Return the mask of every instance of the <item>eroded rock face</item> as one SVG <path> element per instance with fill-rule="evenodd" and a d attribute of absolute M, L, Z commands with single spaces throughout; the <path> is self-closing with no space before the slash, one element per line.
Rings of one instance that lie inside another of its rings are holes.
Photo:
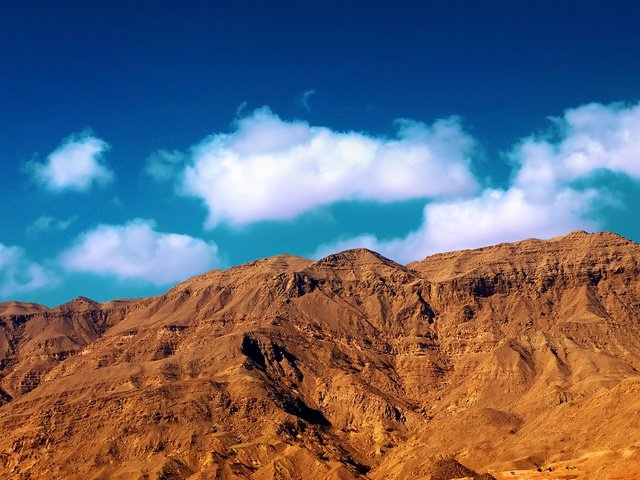
<path fill-rule="evenodd" d="M 405 267 L 365 249 L 337 253 L 316 262 L 288 255 L 257 261 L 224 271 L 214 271 L 184 282 L 160 297 L 100 304 L 81 297 L 53 310 L 34 304 L 0 303 L 0 478 L 342 478 L 427 478 L 459 471 L 481 479 L 477 472 L 530 468 L 575 461 L 589 478 L 632 474 L 640 464 L 640 325 L 640 246 L 616 235 L 578 232 L 547 241 L 535 240 L 433 256 Z"/>

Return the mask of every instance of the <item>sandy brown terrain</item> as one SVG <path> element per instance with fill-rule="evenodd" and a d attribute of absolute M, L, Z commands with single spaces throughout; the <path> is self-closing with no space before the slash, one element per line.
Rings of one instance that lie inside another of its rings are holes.
<path fill-rule="evenodd" d="M 403 266 L 367 250 L 350 250 L 315 261 L 284 255 L 194 277 L 157 298 L 99 303 L 81 297 L 55 308 L 13 302 L 0 305 L 0 478 L 33 479 L 173 479 L 454 479 L 639 479 L 640 467 L 640 246 L 615 234 L 575 232 L 549 241 L 534 240 L 437 255 Z"/>

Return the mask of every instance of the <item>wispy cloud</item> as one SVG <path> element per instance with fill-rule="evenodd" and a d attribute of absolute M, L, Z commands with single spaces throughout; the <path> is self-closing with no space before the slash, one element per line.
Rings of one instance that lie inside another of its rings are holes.
<path fill-rule="evenodd" d="M 223 222 L 236 225 L 265 220 L 287 220 L 321 206 L 344 200 L 368 200 L 388 202 L 418 198 L 439 198 L 469 195 L 476 191 L 477 183 L 470 169 L 471 156 L 474 149 L 474 140 L 463 131 L 457 119 L 451 118 L 437 121 L 430 125 L 408 120 L 398 121 L 396 138 L 382 138 L 354 132 L 337 132 L 325 127 L 315 127 L 301 121 L 285 122 L 267 108 L 262 108 L 236 122 L 233 133 L 213 135 L 191 149 L 191 158 L 183 174 L 182 189 L 184 193 L 200 198 L 208 209 L 207 228 Z"/>
<path fill-rule="evenodd" d="M 534 136 L 524 139 L 511 152 L 510 157 L 515 166 L 514 173 L 510 186 L 505 189 L 487 188 L 474 198 L 437 201 L 425 205 L 422 225 L 408 236 L 388 241 L 381 241 L 373 235 L 364 235 L 321 246 L 316 253 L 317 257 L 333 251 L 361 246 L 373 249 L 401 261 L 417 260 L 435 252 L 475 247 L 530 237 L 549 238 L 577 228 L 598 229 L 598 222 L 592 218 L 595 204 L 609 201 L 609 191 L 602 185 L 588 182 L 596 172 L 614 172 L 640 180 L 640 104 L 634 106 L 590 104 L 566 111 L 563 117 L 553 119 L 553 132 L 545 136 Z"/>
<path fill-rule="evenodd" d="M 53 192 L 58 192 L 66 190 L 87 191 L 95 184 L 106 184 L 113 180 L 114 176 L 113 172 L 107 168 L 101 158 L 110 148 L 106 142 L 84 131 L 84 133 L 75 134 L 65 139 L 59 147 L 47 156 L 45 162 L 32 161 L 27 164 L 27 170 L 40 185 Z"/>
<path fill-rule="evenodd" d="M 304 91 L 300 97 L 300 104 L 308 111 L 310 111 L 310 107 L 309 102 L 311 96 L 316 94 L 316 91 L 313 89 L 306 89 L 308 90 Z"/>
<path fill-rule="evenodd" d="M 65 220 L 59 219 L 49 216 L 40 216 L 31 224 L 27 227 L 26 231 L 27 235 L 35 235 L 39 233 L 53 230 L 62 231 L 67 229 L 78 217 L 71 217 Z"/>
<path fill-rule="evenodd" d="M 17 295 L 24 293 L 55 286 L 59 280 L 55 274 L 41 265 L 30 260 L 23 249 L 17 246 L 7 246 L 0 243 L 0 298 L 7 299 L 13 298 Z"/>
<path fill-rule="evenodd" d="M 246 101 L 242 101 L 238 106 L 235 111 L 235 118 L 242 118 L 245 114 L 248 106 L 248 102 Z"/>
<path fill-rule="evenodd" d="M 187 158 L 186 154 L 178 150 L 169 151 L 165 150 L 160 150 L 147 158 L 146 164 L 143 172 L 158 182 L 166 182 L 176 179 L 183 168 Z"/>
<path fill-rule="evenodd" d="M 217 246 L 213 243 L 186 235 L 159 232 L 155 230 L 155 224 L 152 220 L 136 219 L 122 225 L 101 225 L 81 235 L 76 241 L 75 245 L 61 255 L 61 264 L 67 271 L 84 272 L 105 276 L 112 276 L 122 279 L 138 280 L 157 285 L 166 285 L 206 271 L 218 264 Z"/>

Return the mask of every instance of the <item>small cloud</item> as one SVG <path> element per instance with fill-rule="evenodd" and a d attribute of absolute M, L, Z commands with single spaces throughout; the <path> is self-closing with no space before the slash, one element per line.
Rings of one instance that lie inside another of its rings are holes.
<path fill-rule="evenodd" d="M 113 172 L 106 167 L 102 161 L 102 156 L 110 148 L 108 144 L 102 140 L 86 132 L 73 135 L 64 140 L 60 146 L 50 154 L 44 162 L 32 161 L 27 164 L 26 169 L 40 185 L 53 192 L 58 192 L 66 190 L 87 191 L 95 184 L 106 184 L 112 181 L 114 176 Z"/>
<path fill-rule="evenodd" d="M 103 276 L 114 276 L 121 279 L 139 280 L 156 285 L 165 285 L 183 280 L 211 269 L 218 264 L 218 249 L 216 244 L 186 235 L 157 232 L 153 220 L 135 219 L 123 225 L 101 225 L 79 236 L 74 246 L 61 255 L 61 264 L 68 271 L 92 273 Z"/>
<path fill-rule="evenodd" d="M 50 216 L 39 216 L 32 224 L 27 227 L 26 232 L 29 235 L 34 235 L 42 232 L 55 230 L 62 231 L 67 229 L 78 217 L 71 217 L 65 220 L 57 219 Z"/>
<path fill-rule="evenodd" d="M 316 91 L 312 89 L 307 89 L 309 90 L 304 91 L 302 95 L 300 97 L 300 103 L 307 111 L 311 111 L 310 110 L 309 100 L 312 95 L 316 94 Z"/>
<path fill-rule="evenodd" d="M 407 120 L 397 122 L 396 138 L 377 137 L 355 132 L 339 132 L 323 127 L 315 127 L 301 121 L 285 122 L 265 107 L 236 122 L 236 130 L 228 134 L 214 134 L 191 149 L 191 157 L 180 178 L 182 192 L 202 199 L 209 211 L 206 227 L 213 227 L 222 222 L 238 225 L 267 220 L 289 220 L 301 214 L 339 201 L 362 200 L 389 202 L 420 198 L 438 198 L 473 194 L 477 188 L 477 182 L 469 167 L 475 146 L 473 139 L 465 133 L 456 118 L 439 120 L 430 125 Z"/>
<path fill-rule="evenodd" d="M 9 299 L 14 298 L 16 295 L 41 289 L 55 286 L 59 281 L 57 276 L 42 266 L 28 259 L 23 249 L 17 246 L 6 246 L 0 243 L 0 298 Z"/>
<path fill-rule="evenodd" d="M 169 151 L 165 150 L 160 150 L 147 158 L 146 164 L 143 172 L 158 182 L 163 182 L 170 181 L 176 178 L 186 162 L 187 156 L 182 152 L 178 150 Z"/>

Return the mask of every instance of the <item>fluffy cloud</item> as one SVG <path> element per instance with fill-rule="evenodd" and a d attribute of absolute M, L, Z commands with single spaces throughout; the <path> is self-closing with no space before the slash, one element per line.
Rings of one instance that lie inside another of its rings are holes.
<path fill-rule="evenodd" d="M 18 294 L 48 287 L 54 286 L 58 281 L 57 277 L 52 273 L 40 265 L 29 260 L 22 248 L 15 246 L 6 246 L 0 243 L 0 298 L 11 298 Z"/>
<path fill-rule="evenodd" d="M 520 142 L 510 155 L 515 167 L 514 176 L 508 189 L 486 189 L 474 198 L 431 202 L 425 206 L 422 225 L 417 230 L 402 238 L 383 241 L 372 235 L 364 235 L 321 246 L 315 254 L 320 256 L 333 251 L 360 246 L 376 250 L 392 258 L 405 262 L 422 258 L 436 252 L 480 246 L 532 237 L 549 238 L 577 228 L 597 229 L 599 224 L 590 217 L 595 203 L 608 201 L 608 191 L 601 186 L 585 188 L 576 185 L 576 181 L 588 181 L 593 173 L 605 171 L 623 174 L 636 179 L 640 178 L 640 105 L 631 106 L 592 104 L 566 111 L 564 117 L 553 119 L 555 130 L 546 137 L 531 137 Z"/>
<path fill-rule="evenodd" d="M 468 195 L 477 190 L 477 183 L 470 169 L 470 156 L 475 146 L 472 138 L 465 133 L 456 119 L 439 120 L 430 125 L 407 120 L 399 121 L 396 139 L 379 138 L 353 132 L 337 132 L 321 127 L 314 127 L 303 121 L 285 122 L 265 107 L 238 121 L 234 133 L 213 135 L 192 149 L 190 162 L 184 171 L 182 189 L 185 193 L 200 198 L 208 209 L 207 228 L 223 222 L 238 225 L 264 220 L 286 220 L 318 207 L 342 200 L 370 200 L 387 202 L 418 198 L 438 198 Z"/>
<path fill-rule="evenodd" d="M 550 238 L 577 229 L 595 229 L 598 225 L 586 217 L 592 204 L 598 197 L 597 190 L 578 191 L 566 188 L 545 199 L 537 199 L 518 187 L 506 190 L 488 189 L 476 198 L 460 201 L 427 204 L 423 212 L 423 220 L 420 228 L 405 237 L 386 241 L 380 240 L 373 235 L 363 235 L 322 246 L 312 255 L 317 258 L 336 251 L 359 247 L 368 248 L 403 263 L 423 258 L 431 254 L 446 251 L 471 248 L 534 237 L 539 238 Z"/>
<path fill-rule="evenodd" d="M 212 268 L 217 262 L 217 245 L 186 235 L 156 232 L 154 221 L 137 219 L 122 225 L 102 225 L 81 235 L 74 246 L 62 255 L 61 263 L 68 271 L 87 272 L 102 275 L 113 275 L 120 278 L 140 280 L 157 285 L 164 285 L 183 280 Z"/>
<path fill-rule="evenodd" d="M 51 191 L 57 192 L 65 190 L 86 191 L 95 183 L 100 184 L 105 184 L 111 181 L 114 175 L 101 161 L 102 156 L 109 149 L 109 145 L 102 140 L 86 133 L 71 136 L 63 141 L 61 145 L 49 155 L 44 162 L 31 161 L 26 168 L 32 173 L 36 181 Z"/>
<path fill-rule="evenodd" d="M 524 140 L 512 153 L 512 158 L 520 167 L 514 180 L 514 184 L 537 194 L 544 195 L 548 192 L 556 190 L 559 186 L 584 178 L 597 171 L 607 171 L 624 174 L 636 178 L 640 178 L 640 105 L 627 107 L 617 104 L 607 106 L 599 104 L 589 104 L 566 112 L 563 118 L 553 119 L 560 140 L 532 137 Z"/>

